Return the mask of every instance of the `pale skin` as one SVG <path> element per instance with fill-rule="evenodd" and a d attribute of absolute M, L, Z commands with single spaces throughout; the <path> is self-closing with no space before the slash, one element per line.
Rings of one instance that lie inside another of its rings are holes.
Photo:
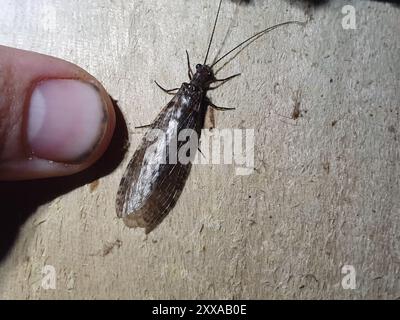
<path fill-rule="evenodd" d="M 115 115 L 113 103 L 109 95 L 99 81 L 82 69 L 75 65 L 66 61 L 36 53 L 0 46 L 0 180 L 27 180 L 71 175 L 86 169 L 99 159 L 108 147 L 115 127 Z"/>

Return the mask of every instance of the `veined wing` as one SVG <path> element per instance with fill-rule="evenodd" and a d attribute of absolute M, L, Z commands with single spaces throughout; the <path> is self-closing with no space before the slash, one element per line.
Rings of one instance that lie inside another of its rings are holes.
<path fill-rule="evenodd" d="M 126 225 L 130 227 L 140 227 L 145 228 L 146 233 L 151 232 L 167 215 L 175 205 L 184 187 L 191 168 L 191 162 L 183 165 L 177 158 L 177 152 L 184 143 L 177 141 L 177 134 L 184 129 L 192 129 L 195 137 L 189 137 L 199 139 L 204 122 L 204 117 L 206 106 L 202 106 L 202 94 L 198 92 L 187 93 L 184 84 L 179 91 L 160 113 L 152 124 L 151 129 L 147 131 L 128 166 L 122 180 L 117 194 L 116 207 L 118 216 L 123 218 Z M 170 149 L 174 147 L 174 143 L 177 148 L 170 153 Z M 175 158 L 170 156 L 175 153 Z"/>

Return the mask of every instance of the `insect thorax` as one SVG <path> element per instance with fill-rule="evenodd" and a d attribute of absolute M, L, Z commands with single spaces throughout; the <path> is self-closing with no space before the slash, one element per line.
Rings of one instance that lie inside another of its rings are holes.
<path fill-rule="evenodd" d="M 212 68 L 210 66 L 206 65 L 197 64 L 196 67 L 196 71 L 190 83 L 197 87 L 201 88 L 204 90 L 208 90 L 210 84 L 216 81 Z"/>

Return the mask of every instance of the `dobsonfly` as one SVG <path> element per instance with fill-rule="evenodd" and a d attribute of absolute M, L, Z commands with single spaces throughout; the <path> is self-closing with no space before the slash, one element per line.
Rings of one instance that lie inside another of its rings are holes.
<path fill-rule="evenodd" d="M 162 109 L 145 134 L 140 145 L 135 152 L 121 180 L 116 200 L 116 209 L 118 217 L 123 218 L 124 223 L 129 227 L 138 227 L 145 228 L 146 234 L 155 229 L 174 207 L 183 189 L 191 169 L 192 161 L 180 161 L 177 154 L 187 141 L 178 141 L 177 136 L 185 130 L 189 130 L 188 138 L 193 140 L 197 143 L 195 151 L 189 149 L 189 159 L 193 160 L 198 147 L 201 131 L 203 129 L 206 113 L 209 107 L 219 111 L 231 110 L 235 108 L 222 108 L 213 104 L 207 96 L 208 90 L 213 90 L 241 74 L 236 74 L 223 79 L 216 79 L 213 69 L 215 65 L 235 51 L 243 48 L 267 33 L 279 27 L 290 24 L 305 24 L 298 21 L 288 21 L 267 28 L 253 35 L 214 61 L 211 65 L 207 64 L 209 54 L 222 4 L 222 0 L 220 0 L 205 58 L 203 64 L 197 64 L 194 73 L 191 67 L 189 55 L 186 51 L 188 69 L 189 83 L 183 83 L 181 87 L 169 90 L 165 89 L 155 82 L 157 86 L 166 93 L 174 95 L 171 101 Z M 160 132 L 165 133 L 159 135 L 154 132 Z"/>

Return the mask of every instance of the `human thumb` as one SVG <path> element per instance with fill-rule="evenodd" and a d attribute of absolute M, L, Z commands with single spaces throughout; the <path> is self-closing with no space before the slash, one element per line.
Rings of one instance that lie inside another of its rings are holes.
<path fill-rule="evenodd" d="M 70 175 L 85 169 L 95 162 L 105 151 L 111 139 L 115 125 L 115 114 L 112 102 L 102 85 L 93 77 L 77 66 L 59 59 L 31 52 L 0 46 L 0 180 L 21 180 Z"/>

